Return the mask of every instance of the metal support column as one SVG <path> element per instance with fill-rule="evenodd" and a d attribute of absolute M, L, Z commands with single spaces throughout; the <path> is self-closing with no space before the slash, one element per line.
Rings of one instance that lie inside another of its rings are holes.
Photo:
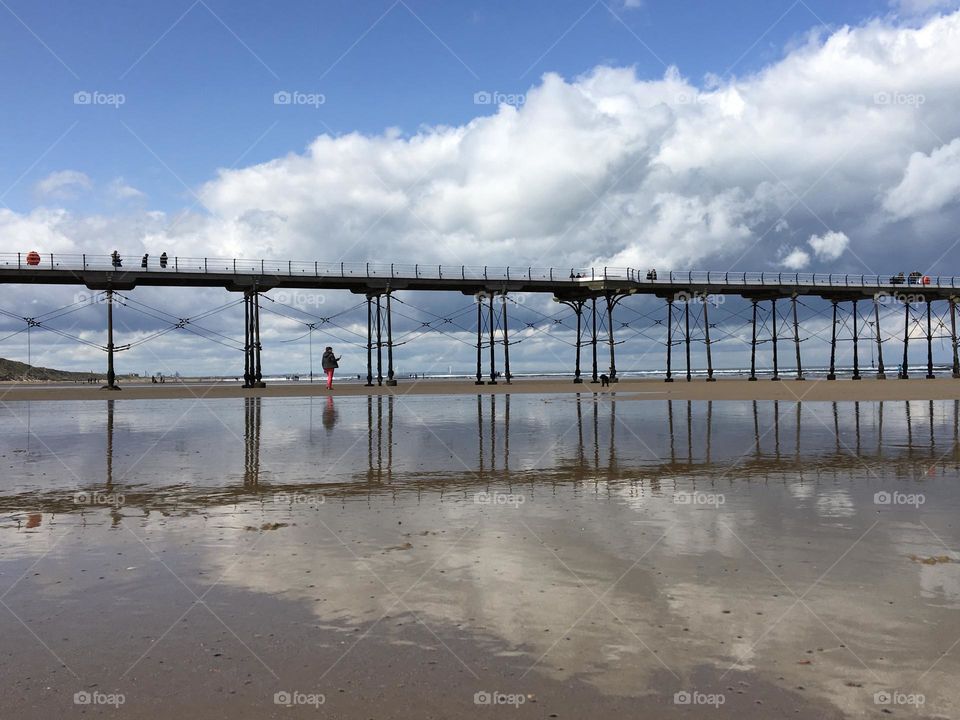
<path fill-rule="evenodd" d="M 382 365 L 382 315 L 381 298 L 378 293 L 375 300 L 376 316 L 376 322 L 375 326 L 376 332 L 377 360 L 377 385 L 381 387 L 383 382 Z"/>
<path fill-rule="evenodd" d="M 592 331 L 591 335 L 592 353 L 592 376 L 591 383 L 599 383 L 598 372 L 598 368 L 597 347 L 598 343 L 597 324 L 597 316 L 596 297 L 592 297 Z"/>
<path fill-rule="evenodd" d="M 877 348 L 878 362 L 878 371 L 876 377 L 878 379 L 886 379 L 882 351 L 882 343 L 880 329 L 879 305 L 874 298 L 874 308 L 876 333 L 875 338 Z"/>
<path fill-rule="evenodd" d="M 933 370 L 932 330 L 931 309 L 932 302 L 929 298 L 926 302 L 927 308 L 927 370 L 926 379 L 936 379 Z"/>
<path fill-rule="evenodd" d="M 121 390 L 116 384 L 116 377 L 114 363 L 114 344 L 113 321 L 113 290 L 109 288 L 106 292 L 107 298 L 107 328 L 108 332 L 107 347 L 108 360 L 107 367 L 107 385 L 102 388 L 113 391 Z"/>
<path fill-rule="evenodd" d="M 771 299 L 772 307 L 772 349 L 773 371 L 773 376 L 770 380 L 777 381 L 781 380 L 778 373 L 778 347 L 777 343 L 778 331 L 778 317 L 776 307 L 776 298 Z"/>
<path fill-rule="evenodd" d="M 501 310 L 502 334 L 504 349 L 504 375 L 506 384 L 511 385 L 511 378 L 509 354 L 508 320 L 507 309 L 507 305 L 508 301 L 506 292 L 502 292 L 500 297 L 502 302 Z"/>
<path fill-rule="evenodd" d="M 793 325 L 797 372 L 795 380 L 802 381 L 805 379 L 802 372 L 801 351 L 798 316 L 798 311 L 797 307 L 798 303 L 796 293 L 792 297 Z"/>
<path fill-rule="evenodd" d="M 672 297 L 667 300 L 668 307 L 667 330 L 668 328 L 667 341 L 666 373 L 665 382 L 672 383 L 673 381 L 671 369 L 672 351 L 672 343 L 673 315 L 672 310 L 674 301 Z"/>
<path fill-rule="evenodd" d="M 836 380 L 835 368 L 836 352 L 837 330 L 837 300 L 832 300 L 832 319 L 831 342 L 830 362 L 829 371 L 827 376 L 827 380 Z"/>
<path fill-rule="evenodd" d="M 618 383 L 616 371 L 615 354 L 615 347 L 613 323 L 613 310 L 617 301 L 612 299 L 609 293 L 606 295 L 607 313 L 607 325 L 609 342 L 610 360 L 610 370 L 609 381 L 611 384 Z"/>
<path fill-rule="evenodd" d="M 691 373 L 691 350 L 690 341 L 689 312 L 690 300 L 688 296 L 684 303 L 684 321 L 685 325 L 684 329 L 685 349 L 685 361 L 686 359 L 685 373 L 687 382 L 690 382 L 692 378 Z"/>
<path fill-rule="evenodd" d="M 251 297 L 249 292 L 244 291 L 244 330 L 245 334 L 244 341 L 244 388 L 248 388 L 252 387 L 252 355 L 251 312 Z"/>
<path fill-rule="evenodd" d="M 262 348 L 260 331 L 259 310 L 259 293 L 255 288 L 253 296 L 254 339 L 254 386 L 259 388 L 266 387 L 266 385 L 262 378 L 261 353 Z"/>
<path fill-rule="evenodd" d="M 752 299 L 752 323 L 751 346 L 751 360 L 750 375 L 748 380 L 753 381 L 757 381 L 756 372 L 756 335 L 757 313 L 757 301 Z"/>
<path fill-rule="evenodd" d="M 860 380 L 858 347 L 859 333 L 859 327 L 858 300 L 854 299 L 852 302 L 853 308 L 853 371 L 852 380 Z"/>
<path fill-rule="evenodd" d="M 712 361 L 712 351 L 709 331 L 710 327 L 708 313 L 708 307 L 709 303 L 707 294 L 702 296 L 703 306 L 703 321 L 704 325 L 707 368 L 708 375 L 706 379 L 707 382 L 712 382 L 716 380 L 713 376 L 714 373 Z"/>
<path fill-rule="evenodd" d="M 908 347 L 910 328 L 910 305 L 908 301 L 905 301 L 905 320 L 903 350 L 903 356 L 901 370 L 898 376 L 901 379 L 909 379 L 908 364 Z"/>
<path fill-rule="evenodd" d="M 372 300 L 371 296 L 367 295 L 366 299 L 367 303 L 367 374 L 365 386 L 369 387 L 373 386 L 372 358 L 373 338 Z"/>
<path fill-rule="evenodd" d="M 494 311 L 494 294 L 490 293 L 488 299 L 488 321 L 489 343 L 490 369 L 489 382 L 487 383 L 493 385 L 497 384 L 495 365 L 495 334 Z"/>
<path fill-rule="evenodd" d="M 960 357 L 958 357 L 958 350 L 956 326 L 956 297 L 951 296 L 949 300 L 951 316 L 951 336 L 952 358 L 952 377 L 955 379 L 960 379 Z"/>
<path fill-rule="evenodd" d="M 571 305 L 576 313 L 577 319 L 575 358 L 575 371 L 574 384 L 582 384 L 581 371 L 581 363 L 582 329 L 582 321 L 583 301 L 574 301 Z"/>
<path fill-rule="evenodd" d="M 475 385 L 483 385 L 482 374 L 482 299 L 482 294 L 476 294 L 475 299 L 477 307 L 477 341 L 476 348 L 477 352 L 476 369 L 476 378 Z"/>
<path fill-rule="evenodd" d="M 388 372 L 386 383 L 387 386 L 397 386 L 393 363 L 392 321 L 391 300 L 392 292 L 388 289 L 386 293 L 386 317 L 387 339 Z"/>

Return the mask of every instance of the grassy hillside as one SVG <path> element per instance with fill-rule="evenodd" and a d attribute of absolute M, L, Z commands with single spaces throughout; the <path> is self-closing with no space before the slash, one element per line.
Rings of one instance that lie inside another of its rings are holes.
<path fill-rule="evenodd" d="M 38 367 L 31 367 L 24 363 L 0 358 L 0 381 L 22 380 L 26 379 L 35 380 L 60 381 L 85 380 L 92 375 L 98 375 L 101 373 L 72 372 Z"/>

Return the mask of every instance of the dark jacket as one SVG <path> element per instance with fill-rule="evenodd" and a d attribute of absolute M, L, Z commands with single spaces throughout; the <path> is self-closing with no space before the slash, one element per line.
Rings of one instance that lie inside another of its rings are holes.
<path fill-rule="evenodd" d="M 322 357 L 321 365 L 324 370 L 339 368 L 338 359 L 332 351 L 325 351 Z"/>

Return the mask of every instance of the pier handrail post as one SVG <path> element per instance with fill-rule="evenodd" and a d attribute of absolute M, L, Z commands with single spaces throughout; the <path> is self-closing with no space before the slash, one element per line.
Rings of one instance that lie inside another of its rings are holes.
<path fill-rule="evenodd" d="M 673 279 L 673 272 L 672 270 L 668 272 L 669 277 L 669 281 L 672 285 Z"/>
<path fill-rule="evenodd" d="M 509 282 L 510 279 L 510 269 L 509 264 L 506 268 L 506 277 Z"/>
<path fill-rule="evenodd" d="M 528 281 L 532 281 L 532 267 L 528 266 Z"/>
<path fill-rule="evenodd" d="M 204 272 L 206 273 L 208 272 L 207 267 L 208 269 L 208 265 L 207 258 L 204 258 Z"/>
<path fill-rule="evenodd" d="M 418 279 L 419 279 L 419 265 L 417 264 L 415 264 L 415 278 Z"/>
<path fill-rule="evenodd" d="M 234 257 L 233 262 L 233 274 L 236 275 L 236 260 Z"/>
<path fill-rule="evenodd" d="M 688 271 L 688 284 L 692 283 L 692 271 Z"/>
<path fill-rule="evenodd" d="M 82 262 L 83 270 L 86 270 L 87 268 L 86 258 L 86 254 L 82 254 Z"/>
<path fill-rule="evenodd" d="M 318 262 L 319 261 L 315 261 L 315 277 L 319 277 Z"/>
<path fill-rule="evenodd" d="M 265 267 L 264 263 L 265 263 L 264 259 L 261 259 L 261 275 L 262 277 L 265 273 Z"/>
<path fill-rule="evenodd" d="M 487 266 L 484 266 L 483 275 L 485 280 L 487 280 Z"/>
<path fill-rule="evenodd" d="M 369 266 L 369 262 L 366 262 L 365 267 L 365 273 L 366 277 L 370 277 Z"/>
<path fill-rule="evenodd" d="M 21 253 L 19 252 L 17 253 L 18 261 L 18 270 L 22 269 L 21 264 Z"/>
<path fill-rule="evenodd" d="M 553 269 L 551 266 L 549 273 L 550 280 L 552 283 L 553 279 Z"/>
<path fill-rule="evenodd" d="M 442 279 L 442 265 L 438 265 L 438 278 L 441 279 Z"/>
<path fill-rule="evenodd" d="M 395 278 L 394 277 L 394 263 L 391 263 L 390 267 L 391 269 L 391 279 Z"/>
<path fill-rule="evenodd" d="M 462 265 L 461 268 L 461 275 L 463 280 L 465 280 L 465 266 Z"/>
<path fill-rule="evenodd" d="M 288 260 L 288 276 L 292 276 L 292 260 Z"/>
<path fill-rule="evenodd" d="M 176 255 L 174 258 L 174 266 L 175 272 L 178 272 L 178 258 Z"/>
<path fill-rule="evenodd" d="M 54 269 L 54 256 L 52 252 L 50 255 L 50 265 L 51 269 Z"/>
<path fill-rule="evenodd" d="M 345 277 L 345 270 L 344 263 L 342 260 L 340 264 L 341 268 L 341 277 Z"/>

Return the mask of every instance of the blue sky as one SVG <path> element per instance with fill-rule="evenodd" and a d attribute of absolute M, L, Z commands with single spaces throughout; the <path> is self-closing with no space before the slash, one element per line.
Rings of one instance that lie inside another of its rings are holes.
<path fill-rule="evenodd" d="M 635 67 L 641 79 L 659 79 L 670 64 L 699 86 L 707 73 L 746 75 L 780 58 L 786 48 L 822 23 L 834 27 L 891 11 L 886 2 L 736 0 L 716 2 L 645 0 L 639 8 L 581 0 L 526 0 L 522 2 L 433 2 L 424 0 L 347 2 L 251 2 L 247 0 L 171 0 L 161 3 L 4 0 L 0 13 L 0 64 L 5 100 L 0 109 L 0 189 L 16 184 L 2 200 L 19 212 L 37 204 L 34 183 L 52 172 L 71 167 L 101 184 L 120 177 L 149 196 L 149 207 L 170 210 L 191 202 L 190 189 L 214 177 L 217 168 L 264 161 L 302 150 L 319 133 L 378 133 L 391 126 L 410 134 L 422 125 L 460 124 L 496 108 L 475 106 L 472 94 L 483 90 L 522 94 L 548 70 L 572 79 L 599 64 Z M 276 108 L 272 93 L 284 89 L 325 95 L 324 105 Z M 123 106 L 75 106 L 73 93 L 84 90 L 124 94 Z M 90 210 L 110 209 L 110 200 L 95 194 L 63 203 Z"/>
<path fill-rule="evenodd" d="M 170 0 L 161 3 L 0 0 L 0 60 L 5 102 L 0 103 L 0 253 L 100 254 L 238 257 L 305 261 L 630 268 L 668 270 L 793 271 L 882 275 L 899 271 L 960 276 L 960 0 L 732 0 L 721 2 L 578 0 L 468 3 L 420 0 L 353 2 L 274 2 Z M 217 372 L 236 363 L 205 339 L 168 335 L 123 355 L 132 368 Z M 405 346 L 400 358 L 407 369 L 469 365 L 471 337 L 467 331 L 458 344 L 437 336 Z M 303 325 L 274 317 L 264 329 L 270 367 L 306 368 Z M 221 289 L 175 294 L 141 287 L 137 296 L 182 318 L 228 301 Z M 511 354 L 518 367 L 563 369 L 563 338 L 531 336 Z M 98 367 L 101 351 L 47 337 L 35 362 L 51 367 Z M 27 318 L 73 301 L 73 288 L 6 294 L 1 306 Z M 103 322 L 97 307 L 69 316 L 75 332 L 102 345 Z M 124 343 L 148 336 L 157 325 L 126 313 Z M 743 329 L 734 322 L 729 366 L 742 366 Z M 333 314 L 355 303 L 347 293 L 329 293 L 323 311 Z M 22 334 L 4 344 L 3 356 L 25 359 L 28 351 Z M 426 313 L 445 312 L 448 298 L 416 297 Z M 240 320 L 223 316 L 211 329 L 235 337 Z M 651 348 L 646 337 L 623 350 L 636 363 Z M 550 298 L 531 298 L 529 307 L 554 313 Z M 349 316 L 352 332 L 365 333 L 365 314 Z M 898 312 L 883 322 L 898 337 Z M 293 93 L 290 104 L 274 102 L 281 92 Z"/>

